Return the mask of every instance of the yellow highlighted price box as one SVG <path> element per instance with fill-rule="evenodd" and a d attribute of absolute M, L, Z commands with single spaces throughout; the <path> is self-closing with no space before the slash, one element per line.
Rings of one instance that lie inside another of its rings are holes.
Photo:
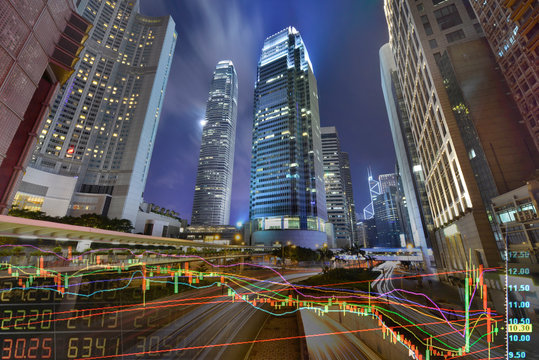
<path fill-rule="evenodd" d="M 508 324 L 508 332 L 511 333 L 531 333 L 532 331 L 532 324 Z"/>

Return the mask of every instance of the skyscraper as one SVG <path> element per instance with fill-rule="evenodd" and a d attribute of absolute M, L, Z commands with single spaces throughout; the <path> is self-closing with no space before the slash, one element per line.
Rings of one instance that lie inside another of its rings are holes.
<path fill-rule="evenodd" d="M 58 176 L 77 176 L 75 192 L 72 196 L 69 214 L 76 216 L 85 213 L 95 213 L 134 221 L 142 198 L 149 167 L 177 36 L 174 22 L 169 16 L 159 17 L 149 17 L 139 14 L 139 0 L 119 0 L 113 1 L 83 0 L 78 2 L 79 13 L 94 25 L 74 74 L 61 90 L 53 104 L 44 128 L 39 137 L 39 144 L 34 154 L 32 166 L 51 177 Z"/>
<path fill-rule="evenodd" d="M 375 243 L 371 242 L 368 244 L 372 247 L 395 248 L 401 247 L 401 234 L 403 234 L 403 219 L 399 216 L 398 181 L 398 175 L 394 174 L 383 174 L 379 176 L 379 180 L 381 191 L 380 195 L 376 195 L 373 201 L 375 225 L 376 224 L 377 239 Z"/>
<path fill-rule="evenodd" d="M 383 174 L 379 175 L 378 179 L 380 186 L 380 192 L 383 193 L 389 190 L 390 187 L 394 187 L 397 188 L 398 186 L 399 179 L 398 178 L 398 174 L 396 173 L 392 173 L 388 174 Z"/>
<path fill-rule="evenodd" d="M 539 8 L 533 0 L 506 1 L 502 0 L 490 0 L 486 1 L 469 1 L 479 18 L 480 23 L 502 72 L 510 88 L 515 101 L 535 143 L 536 148 L 539 149 L 539 69 L 536 62 L 539 57 L 537 22 L 539 15 Z"/>
<path fill-rule="evenodd" d="M 322 246 L 326 239 L 325 230 L 326 210 L 317 86 L 312 67 L 306 47 L 298 31 L 294 27 L 289 27 L 267 38 L 264 43 L 258 67 L 254 99 L 254 115 L 250 191 L 250 218 L 254 223 L 253 243 L 268 243 L 285 240 L 293 241 L 302 246 Z"/>
<path fill-rule="evenodd" d="M 340 248 L 351 246 L 353 239 L 352 223 L 350 217 L 348 198 L 346 192 L 346 180 L 344 172 L 344 163 L 338 135 L 337 131 L 335 127 L 322 127 L 321 132 L 325 187 L 328 222 L 332 223 L 334 227 L 334 234 L 336 246 Z"/>
<path fill-rule="evenodd" d="M 357 225 L 356 227 L 357 222 L 356 209 L 355 202 L 353 194 L 353 188 L 350 164 L 349 154 L 346 152 L 341 152 L 342 167 L 341 171 L 345 185 L 345 193 L 346 195 L 350 226 L 352 230 L 352 242 L 358 242 Z"/>
<path fill-rule="evenodd" d="M 238 83 L 236 71 L 232 62 L 227 60 L 218 63 L 214 72 L 207 103 L 206 109 L 195 189 L 191 225 L 229 225 L 232 184 L 237 113 Z"/>
<path fill-rule="evenodd" d="M 7 212 L 19 185 L 31 153 L 36 143 L 37 135 L 42 129 L 45 118 L 49 111 L 49 105 L 59 86 L 63 85 L 72 73 L 80 51 L 86 39 L 90 24 L 76 13 L 72 1 L 41 1 L 37 2 L 1 1 L 0 7 L 0 213 Z"/>
<path fill-rule="evenodd" d="M 375 247 L 378 242 L 378 238 L 376 225 L 376 221 L 374 217 L 373 217 L 369 219 L 366 219 L 362 221 L 364 225 L 366 240 L 365 238 L 366 246 L 367 247 Z"/>
<path fill-rule="evenodd" d="M 534 159 L 538 158 L 527 145 L 529 134 L 518 122 L 519 115 L 500 76 L 469 1 L 457 0 L 425 2 L 386 0 L 384 6 L 389 29 L 391 50 L 396 64 L 397 77 L 403 92 L 404 103 L 409 116 L 412 133 L 425 177 L 425 185 L 435 228 L 434 245 L 438 270 L 463 270 L 470 255 L 474 265 L 497 266 L 501 259 L 492 230 L 494 225 L 489 218 L 490 199 L 500 193 L 519 186 L 535 171 Z"/>
<path fill-rule="evenodd" d="M 371 171 L 369 167 L 368 174 L 368 179 L 370 199 L 370 203 L 363 209 L 364 220 L 372 219 L 373 218 L 375 214 L 373 204 L 375 197 L 381 193 L 380 188 L 380 183 L 376 180 L 373 177 Z"/>
<path fill-rule="evenodd" d="M 411 230 L 411 236 L 415 247 L 421 247 L 424 261 L 427 267 L 430 268 L 430 238 L 433 234 L 434 227 L 426 193 L 423 173 L 404 100 L 402 89 L 399 82 L 395 63 L 389 44 L 385 44 L 380 50 L 381 75 L 382 85 L 397 161 L 404 194 L 406 199 L 406 207 Z"/>

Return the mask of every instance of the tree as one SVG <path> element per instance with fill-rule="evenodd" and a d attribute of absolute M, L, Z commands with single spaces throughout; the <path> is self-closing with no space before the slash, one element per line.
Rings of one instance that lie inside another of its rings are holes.
<path fill-rule="evenodd" d="M 324 246 L 320 249 L 318 249 L 319 254 L 322 261 L 322 268 L 324 273 L 327 273 L 329 270 L 329 266 L 326 265 L 327 258 L 328 259 L 329 259 L 333 257 L 333 252 L 326 246 Z"/>
<path fill-rule="evenodd" d="M 202 262 L 202 263 L 198 265 L 196 269 L 199 273 L 203 273 L 207 272 L 208 268 L 205 262 Z"/>
<path fill-rule="evenodd" d="M 108 230 L 131 233 L 134 228 L 130 220 L 124 219 L 109 219 L 108 217 L 96 214 L 84 214 L 79 217 L 68 216 L 60 217 L 51 217 L 40 211 L 33 211 L 12 207 L 9 212 L 9 215 L 19 217 L 45 221 L 49 221 L 87 227 L 98 228 Z"/>
<path fill-rule="evenodd" d="M 23 247 L 19 246 L 17 246 L 12 248 L 12 255 L 15 256 L 19 256 L 23 255 L 24 251 Z"/>
<path fill-rule="evenodd" d="M 369 269 L 372 269 L 374 260 L 375 260 L 371 255 L 367 255 L 365 251 L 360 249 L 359 251 L 359 255 L 360 254 L 366 259 L 368 263 Z"/>
<path fill-rule="evenodd" d="M 360 255 L 362 251 L 358 244 L 354 242 L 353 242 L 351 247 L 350 248 L 350 252 L 351 254 L 356 256 L 357 264 L 358 264 L 358 268 L 360 267 L 360 263 L 359 256 Z"/>

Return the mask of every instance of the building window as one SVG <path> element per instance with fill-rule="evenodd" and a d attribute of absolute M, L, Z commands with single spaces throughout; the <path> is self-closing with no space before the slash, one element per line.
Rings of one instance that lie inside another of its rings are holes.
<path fill-rule="evenodd" d="M 44 197 L 25 193 L 17 192 L 14 199 L 13 203 L 13 207 L 25 210 L 34 211 L 41 211 L 44 200 Z"/>
<path fill-rule="evenodd" d="M 461 29 L 447 34 L 446 35 L 447 41 L 450 43 L 457 41 L 466 37 L 462 29 Z"/>
<path fill-rule="evenodd" d="M 469 17 L 473 20 L 476 19 L 476 16 L 470 3 L 470 1 L 464 1 L 463 4 L 466 9 L 467 12 Z"/>
<path fill-rule="evenodd" d="M 477 34 L 483 34 L 483 30 L 481 25 L 479 23 L 475 23 L 474 26 L 474 28 Z"/>
<path fill-rule="evenodd" d="M 432 49 L 436 48 L 438 45 L 436 39 L 431 39 L 430 41 L 429 39 L 429 44 L 431 48 Z"/>
<path fill-rule="evenodd" d="M 421 18 L 422 23 L 424 27 L 427 36 L 428 35 L 432 35 L 433 33 L 432 27 L 430 23 L 427 15 L 422 15 Z"/>
<path fill-rule="evenodd" d="M 453 4 L 447 6 L 440 9 L 434 11 L 435 17 L 441 30 L 444 30 L 460 24 L 462 23 L 462 20 L 455 5 Z"/>

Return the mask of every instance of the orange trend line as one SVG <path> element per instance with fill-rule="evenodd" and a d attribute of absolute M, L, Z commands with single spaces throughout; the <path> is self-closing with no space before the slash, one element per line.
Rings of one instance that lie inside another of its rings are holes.
<path fill-rule="evenodd" d="M 74 360 L 90 360 L 129 356 L 135 356 L 149 354 L 165 353 L 166 352 L 183 351 L 201 349 L 219 347 L 250 344 L 266 342 L 279 341 L 291 340 L 304 338 L 346 334 L 363 332 L 365 331 L 382 330 L 382 326 L 377 328 L 355 330 L 336 332 L 315 334 L 295 336 L 279 338 L 263 339 L 258 339 L 247 341 L 236 342 L 217 344 L 204 345 L 170 349 L 159 350 L 122 354 L 80 358 Z"/>
<path fill-rule="evenodd" d="M 467 353 L 462 355 L 460 355 L 446 359 L 448 360 L 457 359 L 457 358 L 461 358 L 464 356 L 466 356 L 479 353 L 482 352 L 487 351 L 490 349 L 489 348 L 484 348 L 486 349 L 479 350 L 472 352 Z M 496 345 L 498 346 L 490 347 L 491 350 L 492 349 L 494 349 L 505 346 L 503 345 Z"/>

